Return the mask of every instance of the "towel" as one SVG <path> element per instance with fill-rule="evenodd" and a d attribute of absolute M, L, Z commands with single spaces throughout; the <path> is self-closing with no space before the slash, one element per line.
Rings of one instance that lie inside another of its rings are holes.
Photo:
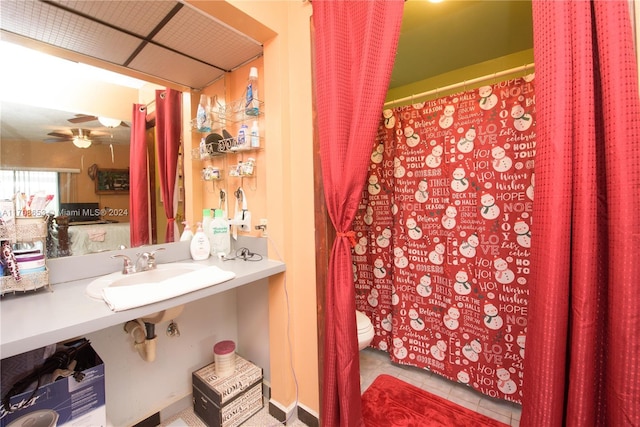
<path fill-rule="evenodd" d="M 233 272 L 223 270 L 216 266 L 211 266 L 192 271 L 175 277 L 158 282 L 152 283 L 145 283 L 123 286 L 106 287 L 102 291 L 104 300 L 112 311 L 122 311 L 154 303 L 172 298 L 233 279 L 237 275 Z"/>
<path fill-rule="evenodd" d="M 103 229 L 88 229 L 87 232 L 88 236 L 91 241 L 100 242 L 104 242 L 106 233 L 107 232 Z"/>

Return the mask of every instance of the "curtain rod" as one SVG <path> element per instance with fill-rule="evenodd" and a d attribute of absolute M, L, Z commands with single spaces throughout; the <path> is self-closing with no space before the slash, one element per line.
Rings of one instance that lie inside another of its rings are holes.
<path fill-rule="evenodd" d="M 439 92 L 443 92 L 473 84 L 483 81 L 516 73 L 534 68 L 534 63 L 530 63 L 522 66 L 516 67 L 480 77 L 453 84 L 406 97 L 386 102 L 383 106 L 400 103 L 407 101 L 412 101 L 417 98 L 425 97 Z"/>

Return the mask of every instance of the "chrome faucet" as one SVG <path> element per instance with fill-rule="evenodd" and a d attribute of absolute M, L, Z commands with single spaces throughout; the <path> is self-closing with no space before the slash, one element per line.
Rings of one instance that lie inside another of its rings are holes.
<path fill-rule="evenodd" d="M 164 248 L 159 248 L 154 251 L 148 252 L 137 253 L 137 258 L 134 264 L 128 256 L 121 254 L 117 254 L 112 256 L 112 258 L 124 258 L 124 264 L 122 274 L 131 274 L 139 272 L 147 271 L 155 269 L 157 265 L 156 263 L 155 256 L 156 252 L 166 249 Z"/>

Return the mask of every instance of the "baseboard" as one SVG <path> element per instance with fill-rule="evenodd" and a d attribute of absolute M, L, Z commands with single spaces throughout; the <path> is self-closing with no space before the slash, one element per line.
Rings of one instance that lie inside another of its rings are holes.
<path fill-rule="evenodd" d="M 159 425 L 161 421 L 160 414 L 161 413 L 157 412 L 152 415 L 144 420 L 141 421 L 137 423 L 133 426 L 131 427 L 155 427 Z"/>
<path fill-rule="evenodd" d="M 190 393 L 179 400 L 160 410 L 160 418 L 162 422 L 170 418 L 188 408 L 193 408 L 193 399 Z"/>
<path fill-rule="evenodd" d="M 319 414 L 312 410 L 308 408 L 305 408 L 303 404 L 299 403 L 298 406 L 298 419 L 306 425 L 310 427 L 319 427 Z"/>
<path fill-rule="evenodd" d="M 294 401 L 289 407 L 285 407 L 279 403 L 271 399 L 269 401 L 269 414 L 285 425 L 294 422 L 297 418 L 296 405 Z"/>
<path fill-rule="evenodd" d="M 269 400 L 269 414 L 285 425 L 293 424 L 297 419 L 310 427 L 320 427 L 319 419 L 319 415 L 314 411 L 299 403 L 293 403 L 288 407 L 284 407 L 279 403 L 273 400 Z"/>

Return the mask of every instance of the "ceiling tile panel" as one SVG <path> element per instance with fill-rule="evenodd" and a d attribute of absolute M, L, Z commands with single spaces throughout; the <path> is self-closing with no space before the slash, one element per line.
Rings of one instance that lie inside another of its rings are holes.
<path fill-rule="evenodd" d="M 207 65 L 171 51 L 148 43 L 129 65 L 129 68 L 142 72 L 157 76 L 161 78 L 188 86 L 192 88 L 199 89 L 204 87 L 209 83 L 222 76 L 224 72 Z"/>
<path fill-rule="evenodd" d="M 0 0 L 2 19 L 2 29 L 49 44 L 113 63 L 123 64 L 140 43 L 136 38 L 47 4 L 33 1 L 22 1 Z"/>
<path fill-rule="evenodd" d="M 231 70 L 244 62 L 259 55 L 262 51 L 262 46 L 258 43 L 230 28 L 222 23 L 204 15 L 185 5 L 176 15 L 156 36 L 153 40 L 187 55 L 226 70 Z"/>
<path fill-rule="evenodd" d="M 141 36 L 146 37 L 164 18 L 178 3 L 173 0 L 122 1 L 98 0 L 79 1 L 71 0 L 60 0 L 56 3 L 75 10 L 83 14 L 91 16 L 99 20 Z"/>

